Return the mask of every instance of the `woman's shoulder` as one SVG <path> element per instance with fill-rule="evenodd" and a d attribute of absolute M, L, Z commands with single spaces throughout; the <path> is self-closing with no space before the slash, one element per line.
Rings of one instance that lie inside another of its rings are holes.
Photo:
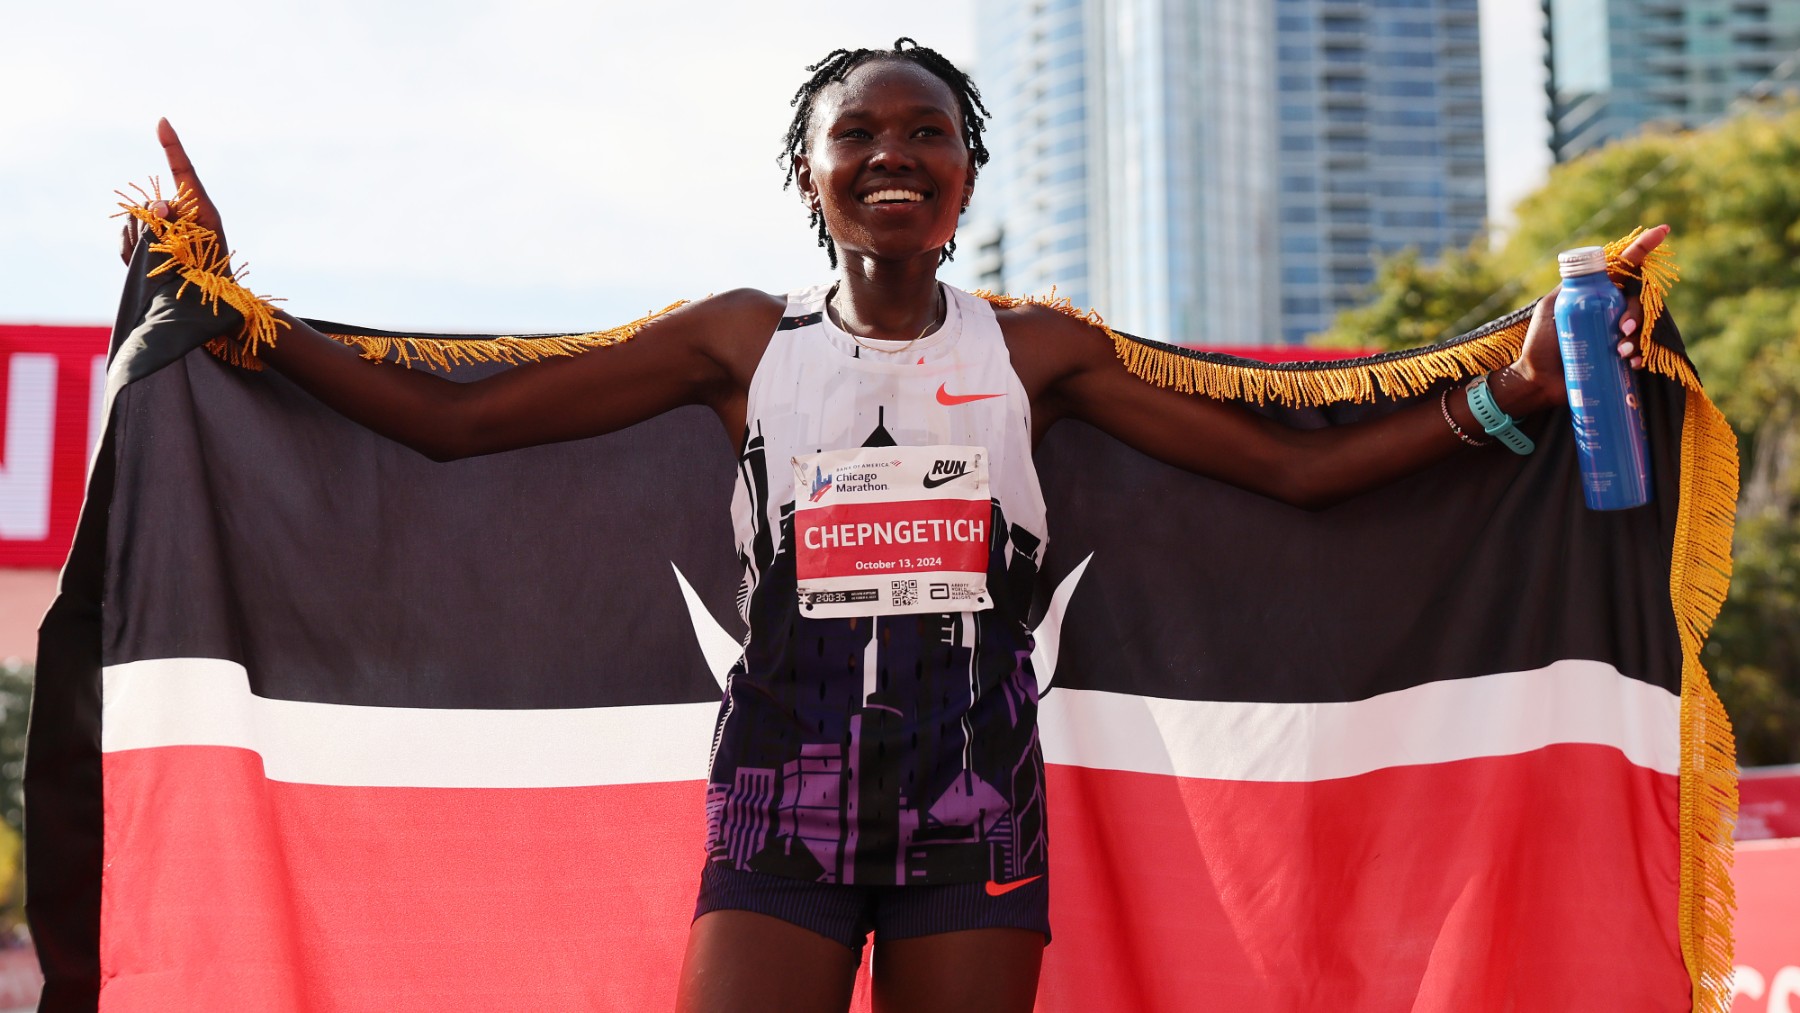
<path fill-rule="evenodd" d="M 789 304 L 786 297 L 750 288 L 740 288 L 706 296 L 683 305 L 660 318 L 657 323 L 667 327 L 671 335 L 706 357 L 724 366 L 737 385 L 746 386 Z"/>
<path fill-rule="evenodd" d="M 777 328 L 788 304 L 786 297 L 751 288 L 739 288 L 709 295 L 681 305 L 664 316 L 673 330 L 679 328 L 704 345 L 729 348 L 765 339 Z"/>
<path fill-rule="evenodd" d="M 788 304 L 788 297 L 752 288 L 739 288 L 709 295 L 690 304 L 685 309 L 702 314 L 720 324 L 739 325 L 755 329 L 766 323 L 771 330 L 778 323 Z"/>
<path fill-rule="evenodd" d="M 1066 301 L 999 296 L 988 298 L 1005 339 L 1015 349 L 1028 346 L 1037 354 L 1047 354 L 1059 351 L 1077 355 L 1095 354 L 1097 349 L 1110 348 L 1110 343 L 1096 340 L 1106 335 L 1096 317 L 1070 305 Z"/>

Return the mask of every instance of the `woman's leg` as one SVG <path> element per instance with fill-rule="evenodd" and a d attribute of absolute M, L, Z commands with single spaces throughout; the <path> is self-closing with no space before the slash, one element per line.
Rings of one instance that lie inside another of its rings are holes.
<path fill-rule="evenodd" d="M 677 1009 L 682 1013 L 844 1013 L 849 1004 L 861 954 L 829 938 L 771 916 L 740 910 L 715 910 L 697 918 L 691 928 L 681 978 Z"/>
<path fill-rule="evenodd" d="M 1034 1004 L 1045 939 L 1041 932 L 1014 928 L 989 928 L 949 932 L 878 942 L 873 962 L 874 1009 L 881 1013 L 1030 1013 Z"/>

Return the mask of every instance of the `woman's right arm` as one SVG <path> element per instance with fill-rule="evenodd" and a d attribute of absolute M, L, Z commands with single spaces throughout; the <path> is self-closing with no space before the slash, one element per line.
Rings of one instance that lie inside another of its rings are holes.
<path fill-rule="evenodd" d="M 614 346 L 518 366 L 479 381 L 463 383 L 425 372 L 365 360 L 356 352 L 285 313 L 280 317 L 291 326 L 259 358 L 333 409 L 364 426 L 441 461 L 593 436 L 624 428 L 685 404 L 705 404 L 722 413 L 739 386 L 731 363 L 713 351 L 719 336 L 760 315 L 770 297 L 748 291 L 728 293 L 680 308 L 644 326 L 636 338 Z"/>
<path fill-rule="evenodd" d="M 287 314 L 277 342 L 260 353 L 261 359 L 344 416 L 439 461 L 604 434 L 687 404 L 708 404 L 728 423 L 742 414 L 741 403 L 753 360 L 744 356 L 753 344 L 746 336 L 772 332 L 781 311 L 780 301 L 761 292 L 738 290 L 690 304 L 647 323 L 633 340 L 591 352 L 519 366 L 475 383 L 460 383 L 427 373 L 364 360 L 358 353 Z M 222 223 L 171 126 L 164 119 L 157 129 L 178 189 L 189 189 L 199 203 L 199 223 L 223 237 Z"/>

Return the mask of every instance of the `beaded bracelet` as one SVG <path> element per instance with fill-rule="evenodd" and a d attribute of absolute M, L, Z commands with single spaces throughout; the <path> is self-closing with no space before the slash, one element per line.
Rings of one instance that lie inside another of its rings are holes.
<path fill-rule="evenodd" d="M 1492 440 L 1478 440 L 1467 434 L 1455 421 L 1448 408 L 1448 399 L 1451 389 L 1446 387 L 1440 395 L 1440 409 L 1444 419 L 1458 439 L 1471 447 L 1482 447 L 1491 445 Z"/>

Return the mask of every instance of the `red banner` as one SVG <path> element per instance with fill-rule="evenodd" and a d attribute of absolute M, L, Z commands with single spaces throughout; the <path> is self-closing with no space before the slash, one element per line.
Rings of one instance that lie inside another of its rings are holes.
<path fill-rule="evenodd" d="M 1740 807 L 1736 834 L 1738 843 L 1734 874 L 1737 898 L 1734 1013 L 1795 1013 L 1800 1010 L 1800 890 L 1800 766 L 1748 768 L 1740 773 Z"/>
<path fill-rule="evenodd" d="M 1800 765 L 1745 768 L 1740 775 L 1740 804 L 1735 836 L 1739 842 L 1784 838 L 1800 838 Z"/>
<path fill-rule="evenodd" d="M 87 464 L 98 427 L 103 387 L 108 327 L 67 327 L 0 324 L 0 567 L 58 567 L 65 560 L 81 504 Z"/>
<path fill-rule="evenodd" d="M 1734 869 L 1737 904 L 1733 1013 L 1793 1013 L 1800 1010 L 1800 916 L 1800 838 L 1739 842 Z"/>

